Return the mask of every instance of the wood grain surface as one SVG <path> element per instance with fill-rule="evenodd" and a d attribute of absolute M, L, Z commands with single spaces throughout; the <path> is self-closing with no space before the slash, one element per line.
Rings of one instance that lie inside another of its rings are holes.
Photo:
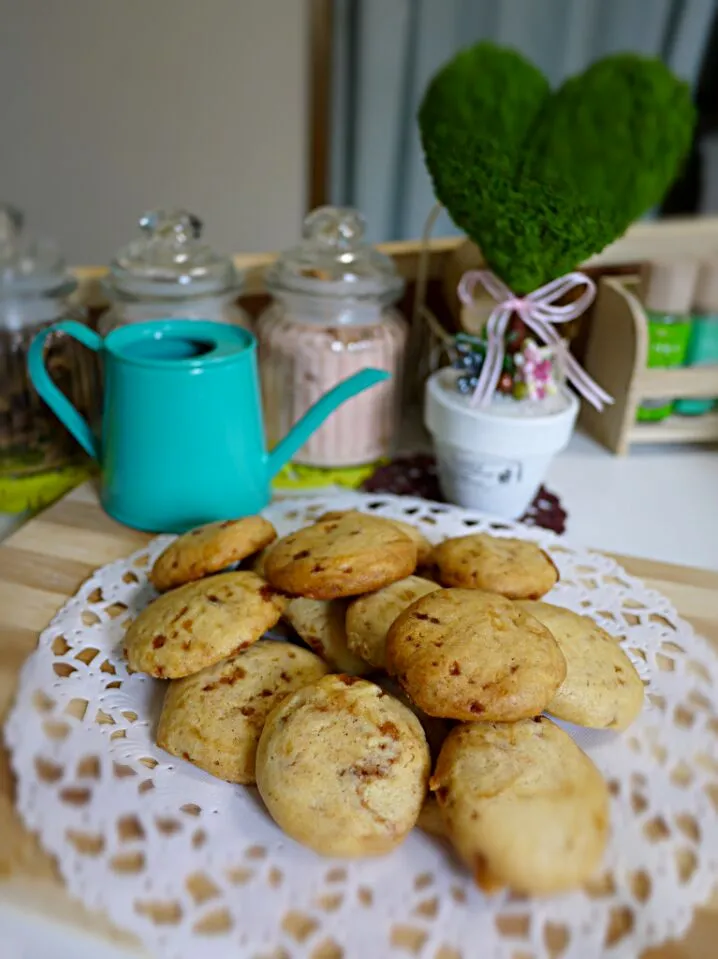
<path fill-rule="evenodd" d="M 93 486 L 84 484 L 16 532 L 0 546 L 0 725 L 10 707 L 19 668 L 36 644 L 37 636 L 64 602 L 96 568 L 124 556 L 145 544 L 150 537 L 119 525 L 101 511 Z M 46 917 L 71 923 L 133 949 L 138 949 L 134 938 L 114 928 L 101 916 L 91 914 L 67 897 L 52 860 L 23 828 L 13 806 L 13 783 L 6 751 L 0 741 L 0 899 L 15 902 Z M 631 557 L 616 556 L 625 569 L 671 599 L 680 614 L 713 643 L 718 654 L 718 572 L 683 567 Z M 643 959 L 714 959 L 718 949 L 718 894 L 698 912 L 687 936 L 682 940 L 645 953 Z"/>

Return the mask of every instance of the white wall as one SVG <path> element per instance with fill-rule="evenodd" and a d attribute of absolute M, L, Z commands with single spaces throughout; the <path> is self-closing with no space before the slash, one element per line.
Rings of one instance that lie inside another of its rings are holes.
<path fill-rule="evenodd" d="M 226 251 L 259 251 L 281 247 L 297 237 L 305 204 L 307 123 L 306 118 L 306 14 L 304 0 L 0 0 L 0 198 L 25 210 L 31 231 L 56 237 L 71 263 L 104 264 L 119 246 L 136 233 L 136 220 L 145 209 L 165 205 L 183 205 L 204 219 L 207 239 Z"/>

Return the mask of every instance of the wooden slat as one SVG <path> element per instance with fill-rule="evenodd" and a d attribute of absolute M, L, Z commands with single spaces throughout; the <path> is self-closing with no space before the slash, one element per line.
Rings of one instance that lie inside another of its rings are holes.
<path fill-rule="evenodd" d="M 647 260 L 675 259 L 677 250 L 686 259 L 693 258 L 704 259 L 718 253 L 718 216 L 700 217 L 674 217 L 663 220 L 643 221 L 633 224 L 625 234 L 598 253 L 589 258 L 585 265 L 589 267 L 638 263 Z"/>
<path fill-rule="evenodd" d="M 679 583 L 697 586 L 706 590 L 715 589 L 718 575 L 715 571 L 696 567 L 670 565 L 663 562 L 620 554 L 608 554 L 620 564 L 628 573 L 645 579 L 650 578 L 660 582 L 664 585 Z M 669 572 L 668 579 L 662 578 Z"/>
<path fill-rule="evenodd" d="M 23 627 L 40 632 L 48 623 L 68 596 L 59 592 L 53 592 L 24 585 L 0 581 L 0 608 L 2 612 L 2 626 Z"/>
<path fill-rule="evenodd" d="M 4 718 L 13 697 L 18 669 L 35 647 L 38 633 L 93 569 L 123 556 L 147 543 L 149 537 L 116 524 L 99 509 L 94 488 L 87 483 L 17 532 L 0 547 L 0 723 Z M 7 754 L 0 745 L 0 896 L 48 918 L 53 917 L 118 944 L 133 945 L 131 937 L 112 928 L 103 917 L 90 914 L 66 895 L 51 859 L 23 829 L 12 805 L 13 786 Z M 616 556 L 617 561 L 631 574 L 642 578 L 672 601 L 681 614 L 718 646 L 718 572 L 686 568 L 634 557 Z M 707 907 L 699 911 L 687 936 L 680 942 L 647 952 L 642 959 L 706 959 L 715 955 L 715 944 L 718 939 L 718 899 L 714 898 Z"/>
<path fill-rule="evenodd" d="M 701 617 L 690 614 L 684 617 L 693 627 L 696 632 L 713 643 L 718 650 L 718 625 L 714 617 Z"/>
<path fill-rule="evenodd" d="M 113 538 L 99 531 L 55 524 L 39 519 L 21 528 L 8 541 L 11 547 L 18 547 L 42 556 L 42 544 L 51 539 L 54 543 L 54 555 L 62 559 L 67 559 L 89 564 L 95 568 L 120 558 L 143 545 L 148 540 L 136 534 Z"/>
<path fill-rule="evenodd" d="M 675 398 L 718 398 L 718 365 L 707 365 L 705 366 L 679 367 L 674 369 L 646 369 L 639 373 L 636 379 L 636 391 L 641 398 L 660 398 L 664 397 Z"/>
<path fill-rule="evenodd" d="M 627 452 L 640 398 L 637 389 L 637 378 L 645 368 L 648 348 L 648 335 L 644 312 L 635 292 L 635 285 L 626 278 L 603 277 L 600 282 L 584 362 L 585 369 L 616 401 L 600 413 L 591 404 L 581 404 L 580 423 L 590 435 L 615 453 L 622 455 Z"/>
<path fill-rule="evenodd" d="M 243 276 L 242 295 L 254 295 L 266 292 L 265 275 L 267 269 L 276 259 L 277 253 L 239 254 L 233 257 L 234 264 Z M 406 280 L 415 280 L 421 247 L 420 240 L 394 241 L 378 244 L 380 250 L 395 259 L 398 271 Z M 100 283 L 107 272 L 107 267 L 79 266 L 71 270 L 80 282 L 77 300 L 84 304 L 99 306 L 106 302 Z M 462 238 L 446 237 L 432 239 L 430 243 L 428 272 L 429 278 L 438 279 L 443 275 L 445 265 L 450 255 L 465 242 Z"/>
<path fill-rule="evenodd" d="M 673 415 L 664 421 L 635 423 L 630 427 L 628 434 L 630 443 L 713 442 L 718 440 L 718 412 L 711 412 L 700 416 L 685 416 Z"/>
<path fill-rule="evenodd" d="M 14 690 L 13 684 L 3 683 L 2 675 L 6 673 L 10 675 L 16 676 L 22 664 L 30 653 L 34 650 L 37 640 L 38 630 L 24 626 L 12 626 L 3 624 L 0 628 L 0 659 L 2 664 L 0 668 L 0 717 L 4 716 L 12 701 Z M 0 825 L 2 820 L 0 816 Z"/>
<path fill-rule="evenodd" d="M 38 564 L 36 553 L 16 546 L 8 546 L 0 555 L 0 580 L 7 584 L 22 584 L 66 595 L 75 592 L 77 588 L 92 572 L 96 568 L 92 564 L 55 556 L 47 556 L 42 564 Z"/>
<path fill-rule="evenodd" d="M 678 249 L 684 257 L 696 256 L 701 258 L 718 253 L 718 217 L 690 217 L 635 223 L 623 236 L 587 261 L 586 267 L 622 266 L 652 259 L 674 258 Z M 447 279 L 449 291 L 455 293 L 457 278 L 464 269 L 473 269 L 482 265 L 483 259 L 475 245 L 461 237 L 441 237 L 430 240 L 429 279 Z M 264 277 L 267 268 L 276 258 L 277 252 L 238 254 L 233 257 L 235 264 L 244 277 L 243 293 L 250 295 L 266 292 Z M 421 240 L 407 240 L 378 244 L 379 249 L 393 257 L 402 276 L 409 280 L 416 280 Z M 79 302 L 100 306 L 105 301 L 99 282 L 108 270 L 105 266 L 76 266 L 72 271 L 80 282 Z"/>
<path fill-rule="evenodd" d="M 680 615 L 686 617 L 694 617 L 708 620 L 715 616 L 717 600 L 716 594 L 691 584 L 671 582 L 665 590 L 666 584 L 662 578 L 658 579 L 643 578 L 647 585 L 651 588 L 669 595 Z"/>

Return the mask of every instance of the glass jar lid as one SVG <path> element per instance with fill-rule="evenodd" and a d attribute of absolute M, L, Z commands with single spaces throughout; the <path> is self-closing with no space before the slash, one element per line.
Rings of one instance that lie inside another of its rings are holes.
<path fill-rule="evenodd" d="M 114 291 L 136 297 L 172 297 L 181 298 L 221 292 L 239 287 L 239 278 L 231 258 L 218 253 L 200 239 L 203 224 L 195 215 L 183 210 L 157 210 L 144 214 L 138 223 L 143 234 L 120 250 L 110 265 L 109 285 Z"/>
<path fill-rule="evenodd" d="M 377 299 L 385 303 L 393 302 L 401 295 L 404 285 L 393 260 L 364 241 L 365 221 L 359 212 L 350 208 L 323 206 L 314 210 L 305 218 L 303 228 L 303 241 L 297 246 L 283 253 L 268 270 L 266 278 L 267 287 L 274 292 L 288 291 L 316 296 L 357 300 L 366 299 Z"/>
<path fill-rule="evenodd" d="M 0 297 L 39 295 L 66 296 L 76 288 L 77 282 L 68 272 L 56 244 L 48 240 L 28 240 L 23 236 L 24 218 L 22 212 L 10 205 L 0 203 Z"/>

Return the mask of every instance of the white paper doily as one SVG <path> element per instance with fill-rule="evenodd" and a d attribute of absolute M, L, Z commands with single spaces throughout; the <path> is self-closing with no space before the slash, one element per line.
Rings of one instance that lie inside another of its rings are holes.
<path fill-rule="evenodd" d="M 718 658 L 663 597 L 631 577 L 608 558 L 570 548 L 552 534 L 507 523 L 495 523 L 471 511 L 409 498 L 353 494 L 277 502 L 264 512 L 283 535 L 326 510 L 352 506 L 413 522 L 433 541 L 481 530 L 535 540 L 551 553 L 563 577 L 549 599 L 590 616 L 619 638 L 648 684 L 646 707 L 638 722 L 625 734 L 569 729 L 606 775 L 612 795 L 612 834 L 602 874 L 585 891 L 535 901 L 508 895 L 485 899 L 441 842 L 415 830 L 403 846 L 386 858 L 346 862 L 322 859 L 284 836 L 266 814 L 255 790 L 222 783 L 155 747 L 153 734 L 164 685 L 140 674 L 128 675 L 121 656 L 122 636 L 130 620 L 152 597 L 145 570 L 170 539 L 160 536 L 147 549 L 97 571 L 55 618 L 22 671 L 17 699 L 6 728 L 18 782 L 17 803 L 24 820 L 56 858 L 71 893 L 139 936 L 151 953 L 163 957 L 223 959 L 355 959 L 416 956 L 422 959 L 581 959 L 638 955 L 643 949 L 685 932 L 694 907 L 709 897 L 718 874 Z"/>

